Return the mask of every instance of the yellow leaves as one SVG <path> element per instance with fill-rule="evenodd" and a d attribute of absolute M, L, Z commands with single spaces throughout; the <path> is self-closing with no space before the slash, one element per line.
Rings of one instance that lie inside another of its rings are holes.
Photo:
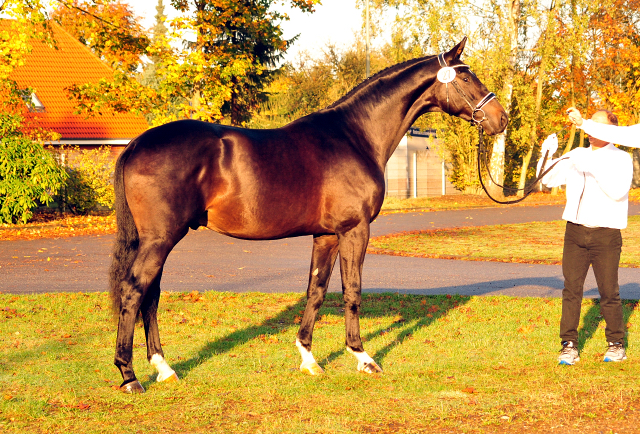
<path fill-rule="evenodd" d="M 525 335 L 530 333 L 534 331 L 536 327 L 536 325 L 534 324 L 527 324 L 529 325 L 519 327 L 517 330 L 518 333 Z"/>
<path fill-rule="evenodd" d="M 54 213 L 50 215 L 38 214 L 32 223 L 16 225 L 3 225 L 0 229 L 0 240 L 8 241 L 15 240 L 68 237 L 72 236 L 108 234 L 116 232 L 116 225 L 115 216 L 65 216 L 61 219 Z M 50 262 L 50 257 L 48 257 L 46 262 Z"/>
<path fill-rule="evenodd" d="M 258 336 L 258 340 L 259 339 L 263 342 L 271 344 L 276 344 L 280 342 L 277 336 L 273 335 L 266 335 L 262 334 Z"/>
<path fill-rule="evenodd" d="M 183 300 L 185 301 L 189 301 L 194 303 L 196 302 L 203 301 L 204 299 L 201 293 L 195 290 L 183 296 Z"/>
<path fill-rule="evenodd" d="M 29 41 L 32 31 L 26 24 L 18 21 L 8 21 L 3 24 L 3 28 L 0 32 L 0 80 L 6 80 L 14 69 L 24 64 L 24 57 L 32 50 Z"/>

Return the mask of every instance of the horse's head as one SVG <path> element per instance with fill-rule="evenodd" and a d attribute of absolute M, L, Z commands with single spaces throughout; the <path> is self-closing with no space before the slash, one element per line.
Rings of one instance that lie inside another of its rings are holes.
<path fill-rule="evenodd" d="M 438 55 L 439 67 L 436 85 L 439 104 L 439 109 L 445 112 L 476 124 L 480 124 L 488 134 L 492 135 L 500 133 L 506 129 L 508 121 L 507 113 L 495 97 L 478 78 L 469 67 L 460 61 L 460 57 L 464 49 L 467 39 L 466 37 L 448 52 Z"/>

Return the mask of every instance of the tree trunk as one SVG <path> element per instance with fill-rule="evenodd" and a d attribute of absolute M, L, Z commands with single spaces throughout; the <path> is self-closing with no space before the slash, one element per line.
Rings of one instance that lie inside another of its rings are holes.
<path fill-rule="evenodd" d="M 531 130 L 529 146 L 527 153 L 523 158 L 518 188 L 518 196 L 522 197 L 524 193 L 523 189 L 525 189 L 527 173 L 537 139 L 537 128 L 540 117 L 540 112 L 541 106 L 543 85 L 545 77 L 548 54 L 547 43 L 547 36 L 549 31 L 555 31 L 551 26 L 551 15 L 554 5 L 552 3 L 547 15 L 547 20 L 545 34 L 542 40 L 542 44 L 540 48 L 541 54 L 540 64 L 539 66 L 535 108 L 535 116 Z"/>
<path fill-rule="evenodd" d="M 521 10 L 521 4 L 520 0 L 509 0 L 508 9 L 508 27 L 509 53 L 507 70 L 503 87 L 504 105 L 503 105 L 508 115 L 512 104 L 513 90 L 513 81 L 516 64 L 518 49 L 518 27 Z M 497 136 L 493 146 L 490 163 L 490 171 L 493 179 L 497 184 L 504 185 L 504 172 L 505 148 L 508 129 L 505 129 L 505 131 Z M 492 195 L 499 195 L 503 194 L 502 188 L 489 181 L 488 189 Z"/>

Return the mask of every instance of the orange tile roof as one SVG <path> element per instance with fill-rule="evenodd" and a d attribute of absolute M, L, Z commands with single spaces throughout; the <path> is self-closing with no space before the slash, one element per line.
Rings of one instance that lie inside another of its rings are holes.
<path fill-rule="evenodd" d="M 35 93 L 44 106 L 46 111 L 35 114 L 40 126 L 44 129 L 60 133 L 62 142 L 66 139 L 131 139 L 148 129 L 148 125 L 143 117 L 127 113 L 123 114 L 119 113 L 98 115 L 85 119 L 85 115 L 74 115 L 75 103 L 68 98 L 65 88 L 73 84 L 82 84 L 96 82 L 102 78 L 110 78 L 113 71 L 86 47 L 55 23 L 51 23 L 58 50 L 54 49 L 39 41 L 32 41 L 32 51 L 27 57 L 24 65 L 15 69 L 11 76 L 21 87 L 34 89 Z"/>

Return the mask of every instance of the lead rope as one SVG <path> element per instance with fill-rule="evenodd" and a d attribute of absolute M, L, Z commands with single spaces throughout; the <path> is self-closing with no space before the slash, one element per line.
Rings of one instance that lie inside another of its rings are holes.
<path fill-rule="evenodd" d="M 504 186 L 497 183 L 492 177 L 487 160 L 487 151 L 484 146 L 483 130 L 482 125 L 477 124 L 479 136 L 477 166 L 480 183 L 487 196 L 493 201 L 499 204 L 514 204 L 522 201 L 531 194 L 536 186 L 542 179 L 547 174 L 561 161 L 567 159 L 568 157 L 561 158 L 550 166 L 549 168 L 541 172 L 534 180 L 531 184 L 522 189 L 518 189 Z M 484 165 L 489 175 L 490 180 L 498 187 L 504 189 L 512 191 L 524 191 L 523 197 L 514 200 L 502 201 L 494 198 L 489 192 L 483 181 L 482 172 L 481 161 L 484 161 Z M 542 168 L 546 167 L 547 160 L 550 152 L 547 150 L 543 159 Z"/>

